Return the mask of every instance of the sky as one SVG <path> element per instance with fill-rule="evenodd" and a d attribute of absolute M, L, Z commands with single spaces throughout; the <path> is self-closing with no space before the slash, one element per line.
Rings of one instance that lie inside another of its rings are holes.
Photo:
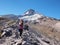
<path fill-rule="evenodd" d="M 49 17 L 53 17 L 59 19 L 60 19 L 60 0 L 0 0 L 0 15 L 12 14 L 19 15 L 23 14 L 23 13 L 29 9 L 33 9 L 38 12 L 43 14 L 44 15 Z"/>

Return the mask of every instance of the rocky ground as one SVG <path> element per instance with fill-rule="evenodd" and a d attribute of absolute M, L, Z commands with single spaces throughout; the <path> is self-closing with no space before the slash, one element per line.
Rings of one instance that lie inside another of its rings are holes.
<path fill-rule="evenodd" d="M 25 30 L 23 31 L 22 37 L 19 36 L 19 32 L 16 26 L 17 24 L 15 22 L 17 22 L 17 20 L 15 21 L 14 20 L 9 21 L 9 20 L 6 22 L 5 21 L 1 21 L 6 23 L 0 23 L 0 24 L 2 24 L 2 28 L 1 25 L 0 25 L 0 30 L 4 30 L 4 32 L 2 35 L 5 33 L 5 31 L 9 31 L 9 33 L 7 34 L 8 36 L 6 36 L 5 35 L 0 39 L 0 45 L 60 45 L 60 40 L 59 40 L 60 39 L 60 35 L 59 35 L 60 34 L 59 31 L 58 32 L 54 30 L 53 28 L 50 27 L 52 25 L 51 23 L 52 23 L 53 21 L 52 22 L 50 21 L 50 23 L 47 23 L 46 21 L 43 23 L 40 22 L 40 24 L 31 24 L 29 25 L 29 30 Z M 56 25 L 53 26 L 58 26 L 58 29 L 60 29 L 59 27 L 60 27 L 59 25 L 60 23 L 57 23 Z M 8 34 L 11 33 L 11 35 Z M 49 19 L 48 22 L 49 22 Z M 58 39 L 59 36 L 59 39 Z M 4 25 L 4 24 L 6 24 Z M 42 24 L 40 25 L 40 24 Z M 45 25 L 45 24 L 47 24 Z M 50 24 L 48 25 L 48 24 Z M 49 25 L 51 25 L 49 26 Z M 54 24 L 54 23 L 53 23 Z M 13 24 L 13 25 L 12 24 Z M 47 26 L 46 26 L 47 25 Z M 56 27 L 55 27 L 56 28 Z M 10 31 L 9 30 L 10 30 Z M 12 32 L 11 32 L 12 31 Z"/>
<path fill-rule="evenodd" d="M 20 44 L 25 45 L 59 45 L 60 43 L 59 43 L 55 40 L 45 36 L 40 33 L 35 31 L 31 28 L 30 27 L 28 31 L 26 30 L 23 31 L 22 37 L 19 36 L 19 33 L 16 28 L 14 31 L 13 28 L 8 28 L 8 30 L 13 30 L 12 33 L 13 31 L 12 35 L 7 37 L 5 35 L 4 37 L 0 39 L 0 45 L 22 45 Z M 7 29 L 6 28 L 6 30 L 7 30 Z"/>

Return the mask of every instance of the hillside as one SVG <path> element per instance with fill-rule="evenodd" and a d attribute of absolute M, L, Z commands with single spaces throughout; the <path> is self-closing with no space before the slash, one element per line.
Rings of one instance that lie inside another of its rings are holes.
<path fill-rule="evenodd" d="M 60 45 L 60 20 L 58 20 L 58 19 L 45 16 L 43 14 L 39 14 L 39 13 L 32 9 L 29 9 L 29 10 L 24 13 L 24 14 L 20 16 L 21 15 L 17 16 L 12 14 L 5 15 L 1 17 L 0 18 L 0 32 L 3 32 L 1 33 L 0 34 L 0 45 Z M 19 24 L 18 26 L 19 19 L 23 19 L 24 23 L 23 27 L 26 23 L 27 23 L 29 27 L 29 30 L 25 30 L 24 28 L 23 32 L 22 37 L 19 36 L 19 30 L 18 32 L 19 27 L 18 29 Z M 8 33 L 7 34 L 7 32 L 8 32 Z M 6 37 L 6 35 L 7 35 L 7 36 Z"/>
<path fill-rule="evenodd" d="M 60 30 L 59 32 L 60 28 L 60 22 L 59 24 L 60 21 L 48 19 L 44 20 L 40 20 L 40 22 L 35 24 L 29 24 L 31 28 L 36 29 L 34 30 L 40 33 L 41 33 L 47 37 L 55 40 L 59 42 L 58 43 L 60 42 Z"/>

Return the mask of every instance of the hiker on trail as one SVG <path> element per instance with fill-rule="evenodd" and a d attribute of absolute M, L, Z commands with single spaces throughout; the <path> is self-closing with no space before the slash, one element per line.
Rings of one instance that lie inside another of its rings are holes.
<path fill-rule="evenodd" d="M 23 31 L 23 20 L 21 18 L 19 21 L 19 27 L 20 37 L 22 35 Z"/>

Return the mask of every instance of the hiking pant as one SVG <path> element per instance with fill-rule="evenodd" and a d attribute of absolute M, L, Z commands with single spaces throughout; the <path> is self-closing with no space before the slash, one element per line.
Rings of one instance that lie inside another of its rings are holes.
<path fill-rule="evenodd" d="M 23 29 L 19 29 L 20 35 L 21 36 L 23 32 Z"/>

